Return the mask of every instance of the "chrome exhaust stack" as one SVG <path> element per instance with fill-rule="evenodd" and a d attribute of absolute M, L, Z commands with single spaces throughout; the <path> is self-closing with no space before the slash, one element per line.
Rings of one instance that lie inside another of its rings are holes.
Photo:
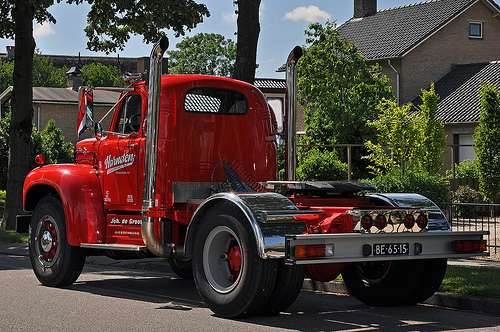
<path fill-rule="evenodd" d="M 296 181 L 296 164 L 297 156 L 296 139 L 297 141 L 296 132 L 297 85 L 297 73 L 296 66 L 299 59 L 302 55 L 302 49 L 300 46 L 296 46 L 288 56 L 286 64 L 286 83 L 287 87 L 286 94 L 286 106 L 285 110 L 286 128 L 285 163 L 285 180 L 290 181 Z"/>
<path fill-rule="evenodd" d="M 148 250 L 157 257 L 170 257 L 175 254 L 175 249 L 174 245 L 166 246 L 160 243 L 155 236 L 154 229 L 154 217 L 150 216 L 152 211 L 157 205 L 155 197 L 158 150 L 158 143 L 161 85 L 162 58 L 168 47 L 168 37 L 164 36 L 154 45 L 150 57 L 149 80 L 146 141 L 143 200 L 142 211 L 142 224 L 141 228 L 143 240 Z"/>

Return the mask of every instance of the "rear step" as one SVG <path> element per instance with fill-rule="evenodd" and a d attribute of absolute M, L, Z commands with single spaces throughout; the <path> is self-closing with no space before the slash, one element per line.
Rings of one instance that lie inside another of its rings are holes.
<path fill-rule="evenodd" d="M 137 252 L 142 251 L 146 251 L 148 247 L 144 246 L 133 245 L 117 244 L 96 244 L 82 243 L 81 246 L 82 248 L 86 248 L 104 250 L 109 250 L 128 251 Z"/>

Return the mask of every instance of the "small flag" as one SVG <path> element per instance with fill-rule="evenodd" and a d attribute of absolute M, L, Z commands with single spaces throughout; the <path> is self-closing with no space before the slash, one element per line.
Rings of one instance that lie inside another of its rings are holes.
<path fill-rule="evenodd" d="M 91 88 L 81 87 L 79 91 L 79 109 L 77 127 L 77 136 L 79 140 L 81 134 L 82 134 L 87 130 L 91 130 L 93 126 L 93 92 Z"/>

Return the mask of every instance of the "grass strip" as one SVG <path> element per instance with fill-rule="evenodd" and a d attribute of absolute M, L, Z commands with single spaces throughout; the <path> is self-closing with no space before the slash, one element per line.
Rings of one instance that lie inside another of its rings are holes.
<path fill-rule="evenodd" d="M 455 265 L 451 266 L 449 265 L 439 291 L 476 296 L 495 298 L 500 298 L 500 269 L 496 268 L 479 267 L 457 266 Z"/>
<path fill-rule="evenodd" d="M 26 243 L 28 240 L 28 233 L 16 233 L 15 231 L 11 230 L 0 230 L 0 244 L 13 243 Z"/>

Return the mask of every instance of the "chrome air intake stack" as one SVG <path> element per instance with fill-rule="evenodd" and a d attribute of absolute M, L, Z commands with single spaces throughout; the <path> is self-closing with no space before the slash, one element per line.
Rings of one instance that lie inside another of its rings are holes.
<path fill-rule="evenodd" d="M 286 94 L 286 106 L 285 110 L 286 126 L 286 136 L 285 167 L 286 181 L 295 181 L 296 175 L 296 157 L 297 153 L 296 148 L 296 115 L 297 101 L 296 103 L 297 95 L 297 73 L 296 66 L 299 59 L 302 55 L 302 49 L 300 46 L 296 46 L 288 56 L 286 64 L 286 83 L 287 87 Z"/>
<path fill-rule="evenodd" d="M 149 80 L 148 103 L 145 159 L 144 184 L 142 214 L 142 225 L 141 230 L 144 243 L 150 252 L 159 257 L 169 257 L 173 255 L 175 251 L 172 246 L 163 246 L 156 238 L 154 232 L 154 218 L 147 214 L 158 205 L 155 201 L 156 177 L 157 170 L 158 148 L 159 119 L 160 111 L 161 82 L 162 60 L 164 53 L 168 47 L 168 39 L 165 35 L 153 47 L 150 57 Z"/>

